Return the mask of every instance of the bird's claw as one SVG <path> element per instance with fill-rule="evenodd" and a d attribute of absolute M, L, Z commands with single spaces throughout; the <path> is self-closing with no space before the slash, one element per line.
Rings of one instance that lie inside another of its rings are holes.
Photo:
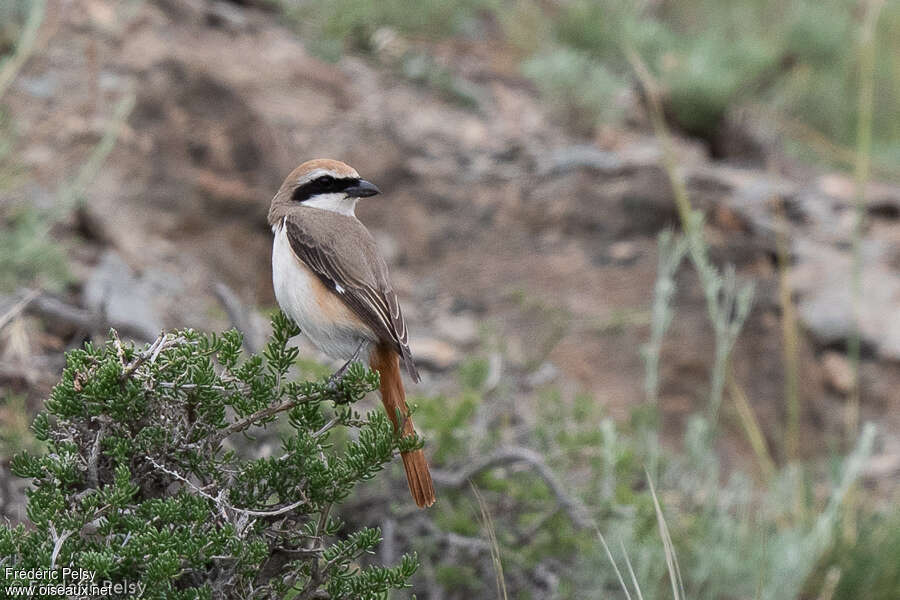
<path fill-rule="evenodd" d="M 336 371 L 330 376 L 327 385 L 331 389 L 336 389 L 337 386 L 342 380 L 348 370 L 350 365 L 357 361 L 365 342 L 361 342 L 351 357 Z"/>

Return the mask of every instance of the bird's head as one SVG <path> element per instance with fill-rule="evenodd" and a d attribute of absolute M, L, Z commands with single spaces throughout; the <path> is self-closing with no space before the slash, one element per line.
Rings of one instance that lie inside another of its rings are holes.
<path fill-rule="evenodd" d="M 295 206 L 309 206 L 332 211 L 347 215 L 354 215 L 356 203 L 360 198 L 377 195 L 381 191 L 373 184 L 361 178 L 356 170 L 342 162 L 330 159 L 315 159 L 303 163 L 294 169 L 287 177 L 274 197 L 269 212 L 269 223 L 274 226 L 285 213 Z"/>

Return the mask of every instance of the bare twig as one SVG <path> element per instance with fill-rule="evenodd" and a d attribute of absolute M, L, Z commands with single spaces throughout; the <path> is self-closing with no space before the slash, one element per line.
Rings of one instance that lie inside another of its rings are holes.
<path fill-rule="evenodd" d="M 489 469 L 518 462 L 528 463 L 537 473 L 555 496 L 558 503 L 577 527 L 583 529 L 594 528 L 587 509 L 580 501 L 567 493 L 564 486 L 559 480 L 540 454 L 528 448 L 513 446 L 500 449 L 480 460 L 473 461 L 469 466 L 455 473 L 436 470 L 432 472 L 434 483 L 439 486 L 447 488 L 460 489 L 466 485 L 470 479 Z"/>
<path fill-rule="evenodd" d="M 150 356 L 149 361 L 151 364 L 155 363 L 159 355 L 164 348 L 164 344 L 161 342 L 164 338 L 164 334 L 161 334 L 154 344 L 156 346 Z"/>
<path fill-rule="evenodd" d="M 178 345 L 186 341 L 183 337 L 169 337 L 163 332 L 147 349 L 137 355 L 124 369 L 120 379 L 123 381 L 128 378 L 146 361 L 154 362 L 162 350 Z M 118 335 L 116 339 L 118 342 Z"/>
<path fill-rule="evenodd" d="M 306 396 L 302 396 L 283 401 L 279 404 L 262 409 L 232 424 L 228 427 L 219 431 L 212 439 L 214 443 L 222 440 L 233 434 L 244 430 L 256 423 L 292 408 L 312 399 Z"/>
<path fill-rule="evenodd" d="M 311 436 L 315 439 L 317 439 L 326 433 L 336 425 L 340 422 L 339 417 L 335 416 L 325 424 L 317 431 Z"/>
<path fill-rule="evenodd" d="M 181 384 L 174 382 L 160 382 L 156 384 L 159 387 L 167 389 L 180 389 L 184 390 L 203 389 L 209 389 L 223 392 L 227 391 L 225 387 L 212 384 L 201 384 L 191 383 Z"/>
<path fill-rule="evenodd" d="M 96 489 L 99 487 L 98 464 L 102 441 L 107 431 L 107 423 L 101 422 L 100 427 L 98 431 L 88 460 L 87 469 L 87 480 L 89 488 Z"/>
<path fill-rule="evenodd" d="M 330 512 L 332 508 L 332 504 L 328 502 L 322 510 L 317 526 L 316 533 L 316 537 L 317 541 L 321 542 L 322 540 L 324 531 L 327 525 L 328 520 Z"/>
<path fill-rule="evenodd" d="M 159 470 L 181 481 L 191 487 L 192 489 L 205 498 L 212 501 L 222 508 L 243 515 L 257 517 L 272 517 L 281 515 L 289 512 L 308 502 L 308 500 L 305 496 L 299 500 L 291 504 L 272 510 L 262 511 L 235 507 L 224 500 L 224 490 L 221 490 L 218 496 L 213 496 L 192 482 L 185 476 L 160 464 L 151 457 L 147 457 L 148 461 Z"/>
<path fill-rule="evenodd" d="M 54 548 L 52 552 L 50 566 L 51 572 L 55 567 L 56 561 L 63 544 L 75 531 L 63 531 L 62 534 L 58 534 L 52 522 L 49 525 L 51 535 L 54 541 Z"/>
<path fill-rule="evenodd" d="M 421 512 L 409 513 L 421 526 L 429 535 L 442 541 L 451 547 L 461 549 L 472 555 L 491 552 L 491 544 L 483 538 L 472 537 L 450 532 L 443 531 L 430 519 L 422 516 Z M 404 517 L 400 517 L 401 522 Z"/>
<path fill-rule="evenodd" d="M 26 309 L 31 302 L 41 293 L 39 289 L 34 289 L 27 292 L 24 297 L 17 302 L 0 317 L 0 331 L 10 322 Z"/>
<path fill-rule="evenodd" d="M 331 560 L 327 562 L 324 566 L 320 567 L 318 555 L 311 560 L 311 571 L 309 580 L 303 590 L 298 596 L 298 598 L 312 598 L 320 583 L 327 574 L 328 570 L 333 566 L 340 557 L 338 554 Z M 325 528 L 327 524 L 332 504 L 328 503 L 322 510 L 316 529 L 315 536 L 310 542 L 310 546 L 317 544 L 321 545 Z"/>
<path fill-rule="evenodd" d="M 451 546 L 464 549 L 473 554 L 484 552 L 491 552 L 491 544 L 483 539 L 466 536 L 452 532 L 442 532 L 443 539 Z"/>

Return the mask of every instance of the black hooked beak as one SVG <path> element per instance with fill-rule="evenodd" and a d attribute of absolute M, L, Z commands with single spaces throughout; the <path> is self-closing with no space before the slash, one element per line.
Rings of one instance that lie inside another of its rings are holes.
<path fill-rule="evenodd" d="M 356 184 L 345 189 L 345 192 L 348 197 L 354 197 L 359 198 L 370 197 L 379 194 L 380 192 L 379 188 L 372 183 L 361 178 Z"/>

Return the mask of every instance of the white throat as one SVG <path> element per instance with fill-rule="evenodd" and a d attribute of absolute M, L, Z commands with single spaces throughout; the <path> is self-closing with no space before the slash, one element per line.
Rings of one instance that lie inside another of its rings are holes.
<path fill-rule="evenodd" d="M 303 202 L 303 205 L 332 211 L 347 216 L 355 216 L 355 208 L 359 198 L 353 197 L 348 197 L 342 193 L 328 193 L 317 195 Z"/>

